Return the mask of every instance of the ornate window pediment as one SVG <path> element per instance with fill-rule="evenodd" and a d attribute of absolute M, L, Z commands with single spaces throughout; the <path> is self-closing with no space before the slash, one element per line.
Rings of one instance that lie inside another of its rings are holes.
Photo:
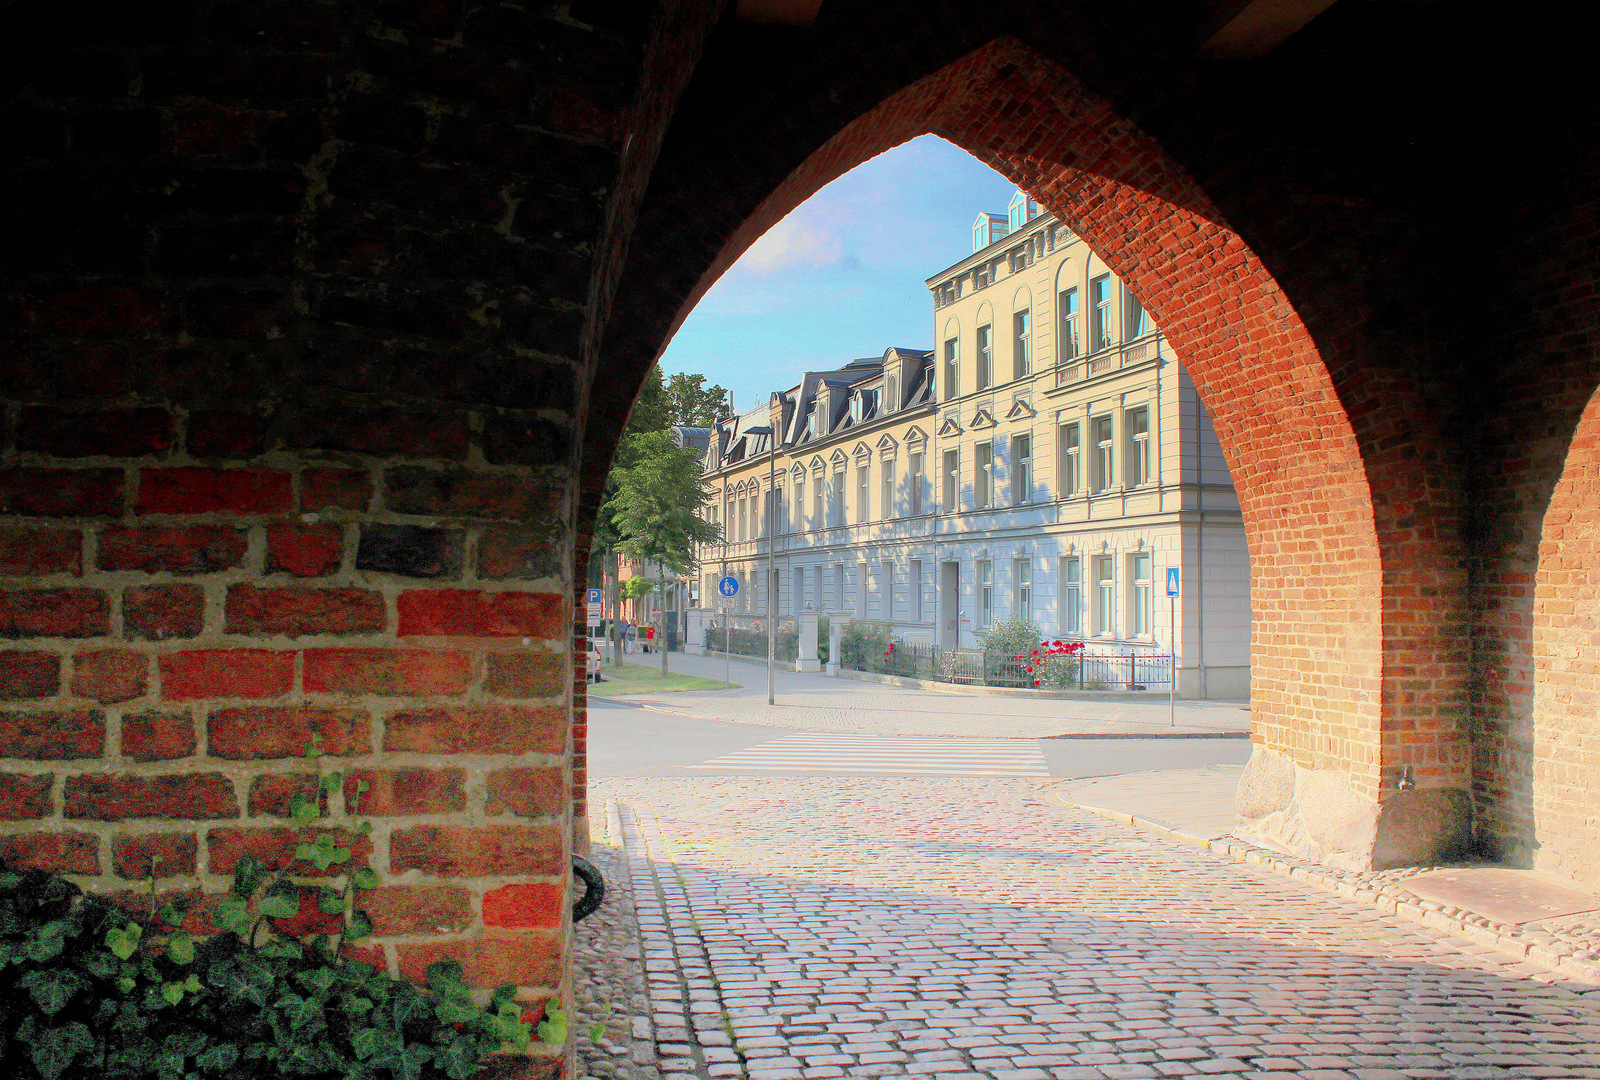
<path fill-rule="evenodd" d="M 927 436 L 918 426 L 912 426 L 906 432 L 904 438 L 905 443 L 911 448 L 915 448 L 927 442 Z"/>
<path fill-rule="evenodd" d="M 1004 419 L 1015 420 L 1036 417 L 1036 410 L 1026 401 L 1020 398 L 1015 401 Z"/>
<path fill-rule="evenodd" d="M 938 430 L 939 437 L 953 437 L 961 434 L 963 430 L 955 415 L 950 415 L 946 417 Z"/>
<path fill-rule="evenodd" d="M 969 424 L 969 427 L 975 429 L 979 428 L 996 426 L 997 422 L 987 408 L 980 407 L 974 414 L 972 419 Z"/>
<path fill-rule="evenodd" d="M 856 445 L 852 452 L 853 455 L 858 461 L 870 458 L 871 454 L 871 449 L 865 442 L 861 442 Z"/>
<path fill-rule="evenodd" d="M 848 463 L 848 458 L 842 449 L 836 449 L 829 459 L 835 466 L 842 466 Z"/>

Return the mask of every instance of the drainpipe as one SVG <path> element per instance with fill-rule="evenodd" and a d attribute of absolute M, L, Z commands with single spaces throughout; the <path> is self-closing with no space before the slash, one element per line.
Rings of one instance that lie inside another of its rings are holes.
<path fill-rule="evenodd" d="M 1198 518 L 1196 534 L 1196 585 L 1195 595 L 1197 622 L 1197 648 L 1199 680 L 1199 698 L 1208 699 L 1208 682 L 1205 652 L 1204 605 L 1204 493 L 1202 449 L 1203 445 L 1202 425 L 1203 421 L 1203 408 L 1196 387 L 1194 391 L 1196 410 L 1197 514 Z"/>

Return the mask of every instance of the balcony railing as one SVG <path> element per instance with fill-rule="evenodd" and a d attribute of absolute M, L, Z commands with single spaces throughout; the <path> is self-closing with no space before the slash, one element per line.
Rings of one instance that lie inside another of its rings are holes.
<path fill-rule="evenodd" d="M 1074 357 L 1057 365 L 1055 369 L 1055 386 L 1060 387 L 1146 361 L 1153 356 L 1159 357 L 1164 336 L 1158 332 L 1135 341 L 1112 346 L 1090 353 Z"/>

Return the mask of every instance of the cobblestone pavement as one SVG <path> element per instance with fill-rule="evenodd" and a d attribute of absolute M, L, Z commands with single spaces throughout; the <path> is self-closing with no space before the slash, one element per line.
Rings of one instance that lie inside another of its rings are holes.
<path fill-rule="evenodd" d="M 725 666 L 734 689 L 631 695 L 615 699 L 669 712 L 743 724 L 831 732 L 889 735 L 977 736 L 987 738 L 1044 738 L 1071 733 L 1157 736 L 1171 733 L 1208 734 L 1249 731 L 1248 703 L 1236 701 L 1177 701 L 1174 706 L 1175 726 L 1169 726 L 1167 698 L 1156 694 L 1143 701 L 1124 698 L 1073 700 L 1035 697 L 1026 693 L 990 694 L 975 690 L 935 691 L 870 683 L 818 674 L 779 672 L 774 679 L 778 705 L 767 705 L 765 665 L 672 653 L 669 660 L 673 671 L 722 680 Z M 596 696 L 605 696 L 603 683 Z"/>
<path fill-rule="evenodd" d="M 778 1078 L 922 1075 L 938 1080 L 1076 1080 L 1178 1076 L 1379 1080 L 1486 1077 L 1600 1077 L 1600 991 L 1446 933 L 1396 919 L 1270 872 L 1086 813 L 1037 802 L 1026 780 L 975 778 L 739 778 L 606 779 L 593 785 L 594 805 L 615 807 L 596 833 L 626 838 L 651 1012 L 649 1019 L 662 1076 Z"/>

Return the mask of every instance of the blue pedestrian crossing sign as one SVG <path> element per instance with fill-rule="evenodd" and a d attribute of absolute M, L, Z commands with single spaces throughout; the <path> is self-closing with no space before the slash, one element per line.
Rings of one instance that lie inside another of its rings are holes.
<path fill-rule="evenodd" d="M 1180 567 L 1167 567 L 1166 572 L 1166 596 L 1171 597 L 1181 597 Z"/>
<path fill-rule="evenodd" d="M 732 598 L 736 595 L 739 589 L 739 583 L 734 577 L 728 576 L 724 576 L 718 583 L 718 591 L 724 597 Z"/>

